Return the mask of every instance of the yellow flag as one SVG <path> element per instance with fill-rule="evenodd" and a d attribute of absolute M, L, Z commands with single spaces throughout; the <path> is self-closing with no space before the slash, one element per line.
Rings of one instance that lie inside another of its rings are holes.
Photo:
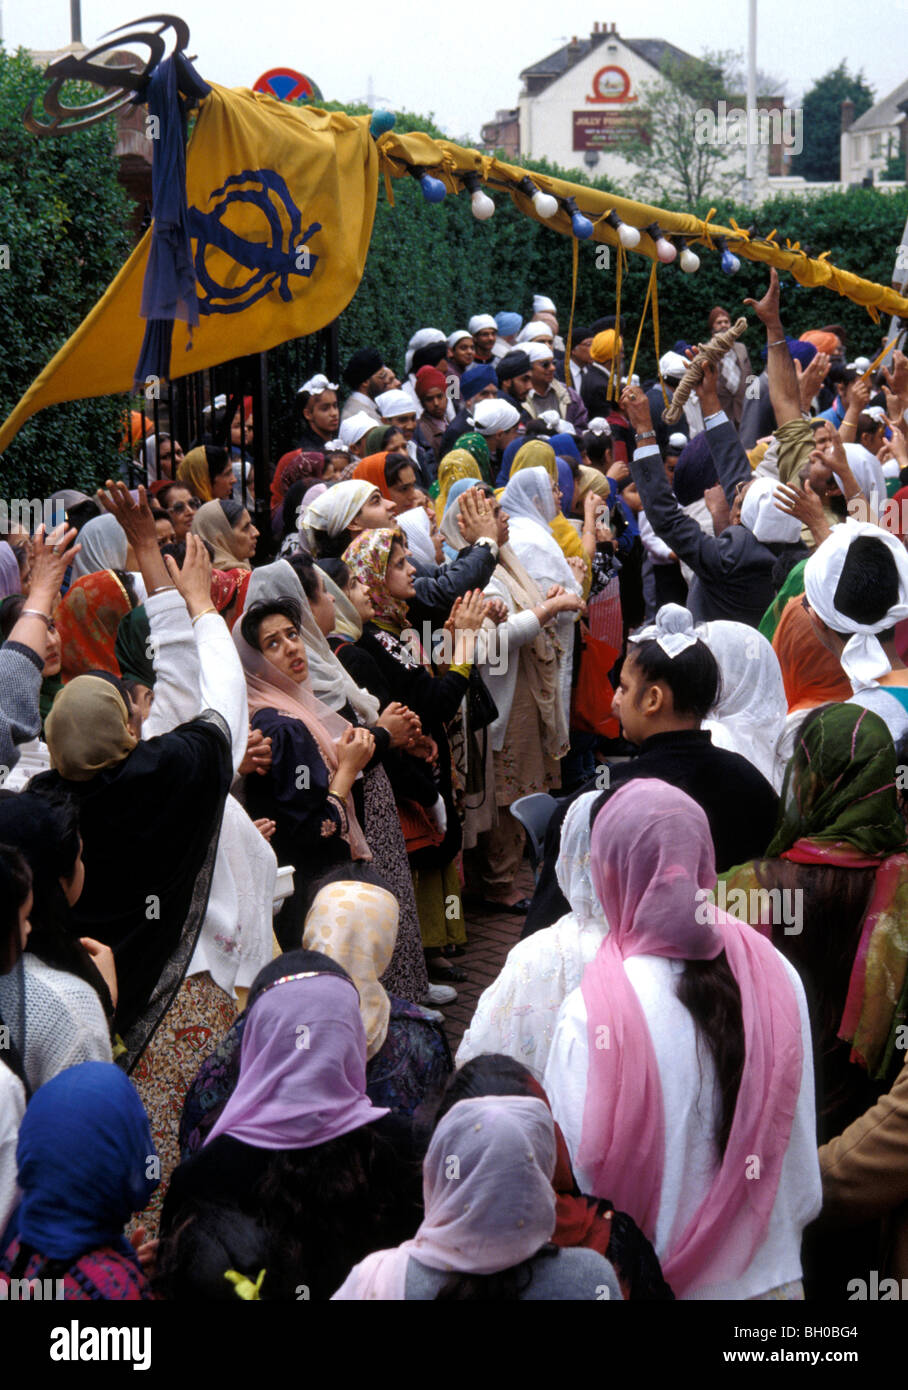
<path fill-rule="evenodd" d="M 315 332 L 333 320 L 349 303 L 362 279 L 375 215 L 379 160 L 369 129 L 370 119 L 294 106 L 245 90 L 213 87 L 203 102 L 187 153 L 187 198 L 201 320 L 190 336 L 186 323 L 174 323 L 170 377 L 175 378 Z M 61 402 L 130 391 L 146 328 L 139 312 L 150 241 L 149 231 L 94 308 L 22 397 L 0 431 L 0 453 L 27 419 L 44 407 Z"/>

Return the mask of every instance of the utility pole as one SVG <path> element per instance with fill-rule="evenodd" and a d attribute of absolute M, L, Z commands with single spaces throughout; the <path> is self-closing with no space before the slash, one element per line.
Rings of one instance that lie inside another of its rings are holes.
<path fill-rule="evenodd" d="M 71 42 L 74 44 L 82 44 L 81 21 L 81 15 L 80 0 L 70 0 L 71 24 Z"/>
<path fill-rule="evenodd" d="M 756 103 L 756 56 L 757 34 L 757 0 L 748 0 L 748 40 L 746 108 L 747 130 L 745 184 L 745 201 L 751 206 L 755 200 L 755 145 L 758 127 Z"/>

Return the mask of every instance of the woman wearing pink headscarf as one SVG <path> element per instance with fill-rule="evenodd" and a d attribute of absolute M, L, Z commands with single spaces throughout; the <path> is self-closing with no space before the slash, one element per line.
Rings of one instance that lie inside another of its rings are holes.
<path fill-rule="evenodd" d="M 658 780 L 630 782 L 615 793 L 596 818 L 591 837 L 591 875 L 609 930 L 581 982 L 562 1004 L 543 1082 L 571 1153 L 580 1189 L 610 1198 L 633 1217 L 653 1244 L 665 1277 L 680 1299 L 802 1298 L 800 1247 L 802 1230 L 820 1211 L 821 1191 L 816 1148 L 812 1054 L 805 996 L 796 972 L 760 933 L 713 906 L 716 877 L 713 845 L 705 813 L 685 793 Z"/>

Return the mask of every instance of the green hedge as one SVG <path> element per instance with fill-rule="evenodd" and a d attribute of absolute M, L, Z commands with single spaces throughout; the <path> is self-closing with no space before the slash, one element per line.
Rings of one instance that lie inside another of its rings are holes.
<path fill-rule="evenodd" d="M 21 119 L 30 96 L 39 111 L 46 82 L 24 49 L 12 55 L 0 50 L 0 243 L 9 250 L 9 268 L 0 270 L 0 417 L 5 419 L 27 388 L 102 294 L 129 253 L 131 241 L 127 226 L 131 204 L 117 181 L 113 155 L 116 133 L 113 119 L 61 138 L 39 138 L 26 132 Z M 64 485 L 90 488 L 110 469 L 123 402 L 109 398 L 54 407 L 38 414 L 22 428 L 0 461 L 3 496 L 42 496 Z M 72 88 L 63 97 L 74 100 Z"/>

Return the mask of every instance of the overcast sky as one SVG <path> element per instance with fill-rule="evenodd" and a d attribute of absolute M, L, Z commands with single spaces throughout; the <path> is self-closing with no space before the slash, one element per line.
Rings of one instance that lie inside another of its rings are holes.
<path fill-rule="evenodd" d="M 197 54 L 200 75 L 228 86 L 250 86 L 269 67 L 288 66 L 308 74 L 327 98 L 350 102 L 373 92 L 393 107 L 430 115 L 452 136 L 477 132 L 499 109 L 517 104 L 520 71 L 576 35 L 587 36 L 596 20 L 614 22 L 627 38 L 662 38 L 699 57 L 704 48 L 744 50 L 747 39 L 747 0 L 685 0 L 605 0 L 597 6 L 524 0 L 518 4 L 490 3 L 477 10 L 462 4 L 337 0 L 332 4 L 290 3 L 286 0 L 173 0 L 173 4 L 152 5 L 146 0 L 82 0 L 82 38 L 89 46 L 108 30 L 151 11 L 174 9 L 191 27 L 190 53 Z M 888 0 L 868 6 L 849 0 L 758 0 L 757 66 L 785 81 L 790 99 L 797 100 L 817 78 L 846 58 L 851 72 L 860 68 L 880 99 L 905 80 L 904 0 Z M 67 43 L 71 37 L 68 0 L 0 0 L 4 45 L 45 50 Z"/>

